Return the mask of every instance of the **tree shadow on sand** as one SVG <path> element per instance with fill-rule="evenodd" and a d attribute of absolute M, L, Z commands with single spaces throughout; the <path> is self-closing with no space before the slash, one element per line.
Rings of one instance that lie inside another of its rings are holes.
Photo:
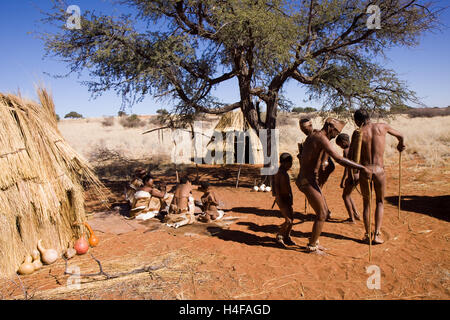
<path fill-rule="evenodd" d="M 272 225 L 259 225 L 252 222 L 238 222 L 237 225 L 243 225 L 247 226 L 249 230 L 256 232 L 260 232 L 276 234 L 279 230 L 280 226 L 271 224 Z M 349 240 L 359 242 L 361 240 L 352 238 L 346 236 L 333 233 L 326 232 L 322 232 L 320 237 L 327 237 L 335 239 L 344 240 Z M 311 232 L 302 232 L 298 230 L 292 230 L 291 233 L 292 236 L 298 238 L 305 238 L 309 239 L 311 235 Z M 294 226 L 303 223 L 304 221 L 298 223 L 294 222 Z"/>
<path fill-rule="evenodd" d="M 235 207 L 231 209 L 234 212 L 239 213 L 252 214 L 264 217 L 277 217 L 282 218 L 282 216 L 279 210 L 271 210 L 263 209 L 252 207 Z M 315 219 L 316 215 L 310 213 L 306 214 L 298 212 L 294 212 L 294 219 L 306 220 L 307 221 L 312 221 Z"/>
<path fill-rule="evenodd" d="M 276 248 L 280 249 L 291 250 L 301 252 L 307 252 L 306 247 L 302 246 L 296 246 L 284 248 L 277 244 L 274 237 L 264 236 L 260 236 L 242 231 L 238 230 L 231 230 L 223 229 L 217 230 L 217 228 L 211 231 L 208 226 L 208 231 L 211 235 L 216 237 L 225 241 L 232 241 L 237 242 L 251 246 L 258 246 Z"/>
<path fill-rule="evenodd" d="M 409 211 L 428 215 L 432 217 L 440 219 L 450 223 L 450 213 L 449 209 L 450 205 L 450 195 L 440 196 L 426 196 L 410 195 L 406 195 L 401 197 L 401 210 Z M 398 196 L 391 196 L 384 198 L 391 204 L 397 206 L 398 204 Z"/>
<path fill-rule="evenodd" d="M 247 226 L 250 231 L 257 232 L 270 233 L 274 236 L 259 236 L 254 234 L 239 230 L 219 229 L 215 229 L 214 232 L 208 230 L 212 236 L 214 236 L 225 241 L 232 241 L 241 243 L 252 246 L 258 246 L 278 248 L 282 248 L 275 240 L 275 236 L 279 230 L 280 226 L 278 225 L 259 225 L 252 222 L 244 222 L 246 221 L 236 223 L 239 225 Z M 360 243 L 362 243 L 362 239 L 357 239 L 333 233 L 326 232 L 322 232 L 320 237 L 327 237 L 340 240 L 348 240 Z M 311 232 L 303 232 L 296 230 L 292 230 L 290 235 L 294 238 L 302 238 L 309 239 L 311 235 Z M 303 252 L 307 252 L 306 247 L 298 245 L 287 249 Z"/>

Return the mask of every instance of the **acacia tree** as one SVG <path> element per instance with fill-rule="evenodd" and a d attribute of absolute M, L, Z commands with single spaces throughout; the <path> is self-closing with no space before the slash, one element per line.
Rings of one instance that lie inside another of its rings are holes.
<path fill-rule="evenodd" d="M 113 89 L 122 95 L 125 103 L 135 103 L 150 94 L 160 98 L 169 98 L 175 102 L 171 113 L 178 115 L 182 122 L 192 121 L 197 113 L 219 114 L 240 108 L 253 129 L 276 129 L 277 110 L 287 105 L 283 95 L 283 86 L 290 80 L 307 87 L 310 98 L 325 99 L 325 109 L 346 110 L 362 106 L 375 109 L 404 105 L 407 100 L 418 102 L 416 96 L 392 70 L 386 69 L 380 61 L 387 49 L 396 46 L 415 46 L 423 33 L 437 27 L 439 10 L 432 1 L 408 0 L 306 0 L 298 1 L 276 0 L 267 1 L 259 0 L 119 0 L 116 4 L 131 7 L 136 14 L 115 17 L 84 11 L 81 21 L 81 29 L 71 30 L 62 27 L 68 18 L 65 4 L 57 0 L 53 11 L 43 20 L 61 25 L 60 32 L 44 34 L 47 52 L 63 59 L 69 64 L 71 72 L 89 70 L 92 80 L 85 83 L 94 94 Z M 239 101 L 219 101 L 213 92 L 220 84 L 232 79 L 236 79 Z M 377 5 L 380 10 L 381 29 L 368 28 L 368 5 Z M 255 100 L 265 103 L 266 115 L 264 120 L 261 116 L 260 103 Z M 269 131 L 268 155 L 271 150 Z"/>

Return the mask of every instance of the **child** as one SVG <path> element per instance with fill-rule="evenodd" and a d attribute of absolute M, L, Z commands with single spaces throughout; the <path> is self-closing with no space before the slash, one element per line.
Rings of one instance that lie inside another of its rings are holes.
<path fill-rule="evenodd" d="M 349 215 L 349 218 L 343 222 L 350 223 L 355 223 L 355 219 L 360 221 L 360 217 L 355 205 L 351 197 L 352 191 L 356 188 L 357 182 L 350 172 L 350 171 L 346 166 L 341 182 L 340 187 L 344 189 L 343 192 L 342 197 Z M 350 137 L 346 134 L 342 133 L 337 136 L 336 140 L 336 144 L 343 149 L 343 155 L 345 158 L 349 158 Z"/>
<path fill-rule="evenodd" d="M 273 180 L 273 195 L 282 215 L 285 219 L 285 222 L 280 226 L 280 230 L 276 237 L 277 243 L 284 247 L 287 245 L 296 245 L 289 236 L 293 225 L 293 199 L 289 176 L 287 172 L 292 166 L 293 157 L 288 153 L 284 153 L 280 155 L 280 167 Z"/>
<path fill-rule="evenodd" d="M 208 222 L 212 221 L 219 220 L 223 217 L 224 213 L 223 211 L 218 209 L 219 202 L 214 191 L 211 190 L 209 182 L 205 181 L 202 181 L 200 190 L 204 192 L 201 198 L 203 212 L 198 218 L 199 221 L 204 222 Z"/>

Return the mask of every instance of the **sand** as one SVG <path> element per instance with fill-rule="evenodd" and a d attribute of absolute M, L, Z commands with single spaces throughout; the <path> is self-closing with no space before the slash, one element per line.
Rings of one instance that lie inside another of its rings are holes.
<path fill-rule="evenodd" d="M 428 169 L 413 161 L 404 162 L 402 195 L 404 195 L 400 220 L 397 213 L 398 167 L 387 167 L 388 184 L 386 193 L 385 214 L 382 233 L 386 243 L 372 247 L 372 261 L 368 260 L 368 245 L 361 243 L 364 232 L 363 222 L 352 225 L 340 223 L 348 217 L 341 197 L 342 189 L 338 188 L 343 169 L 338 166 L 323 190 L 335 221 L 326 223 L 320 239 L 321 244 L 329 249 L 327 256 L 318 256 L 304 251 L 311 232 L 314 216 L 311 207 L 304 213 L 304 196 L 293 183 L 295 222 L 291 237 L 298 245 L 283 250 L 274 243 L 275 234 L 283 221 L 276 206 L 271 210 L 273 199 L 270 193 L 251 192 L 252 183 L 251 170 L 243 170 L 241 188 L 235 190 L 235 169 L 227 179 L 223 179 L 219 168 L 206 167 L 202 169 L 202 179 L 208 174 L 225 204 L 228 216 L 238 218 L 229 222 L 192 225 L 172 230 L 154 219 L 144 222 L 124 221 L 119 210 L 101 211 L 95 201 L 87 202 L 87 206 L 96 212 L 88 219 L 100 240 L 98 247 L 89 250 L 102 263 L 104 270 L 111 273 L 126 272 L 147 265 L 158 265 L 165 261 L 165 266 L 159 270 L 103 281 L 104 277 L 82 278 L 80 290 L 67 288 L 68 275 L 64 275 L 64 259 L 29 276 L 20 276 L 29 298 L 40 299 L 297 299 L 450 299 L 450 271 L 450 211 L 450 167 Z M 0 298 L 24 298 L 24 293 L 17 278 L 13 278 L 15 284 L 4 279 L 0 286 Z M 79 266 L 82 273 L 98 272 L 97 263 L 87 254 L 71 259 L 68 264 Z M 380 289 L 369 289 L 367 268 L 372 265 L 379 266 L 381 274 Z M 361 196 L 356 191 L 352 196 L 361 212 L 362 208 Z M 123 200 L 118 192 L 116 202 L 123 206 Z M 196 199 L 201 194 L 195 191 Z"/>

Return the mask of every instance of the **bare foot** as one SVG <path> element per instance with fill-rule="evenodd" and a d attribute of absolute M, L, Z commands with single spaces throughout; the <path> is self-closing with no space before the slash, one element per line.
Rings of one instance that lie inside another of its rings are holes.
<path fill-rule="evenodd" d="M 356 210 L 353 214 L 354 218 L 355 219 L 359 221 L 361 221 L 361 218 L 358 212 Z"/>
<path fill-rule="evenodd" d="M 368 244 L 369 244 L 370 240 L 369 235 L 366 233 L 364 236 L 364 238 L 362 240 L 363 243 Z"/>
<path fill-rule="evenodd" d="M 298 245 L 289 237 L 285 237 L 284 240 L 284 244 L 289 245 Z"/>
<path fill-rule="evenodd" d="M 313 254 L 320 255 L 328 255 L 323 251 L 327 249 L 319 245 L 313 246 L 309 244 L 308 243 L 307 248 L 308 252 Z"/>
<path fill-rule="evenodd" d="M 345 220 L 341 223 L 351 224 L 355 224 L 355 221 L 353 219 L 349 218 Z"/>
<path fill-rule="evenodd" d="M 374 244 L 383 244 L 384 242 L 385 241 L 381 238 L 381 234 L 379 233 L 378 233 L 374 236 L 373 243 Z"/>
<path fill-rule="evenodd" d="M 284 241 L 282 236 L 281 235 L 277 235 L 276 239 L 276 243 L 282 247 L 284 248 L 288 248 L 287 247 Z"/>
<path fill-rule="evenodd" d="M 317 250 L 313 251 L 310 251 L 309 253 L 318 255 L 323 256 L 328 255 L 327 253 L 321 250 Z"/>

